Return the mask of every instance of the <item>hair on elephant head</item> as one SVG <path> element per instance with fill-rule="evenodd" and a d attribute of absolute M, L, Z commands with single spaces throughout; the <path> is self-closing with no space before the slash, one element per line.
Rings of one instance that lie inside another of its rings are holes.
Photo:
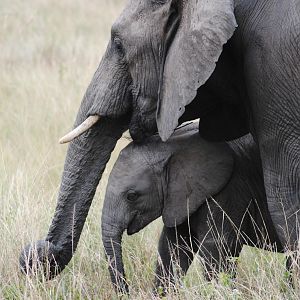
<path fill-rule="evenodd" d="M 38 248 L 38 261 L 43 262 L 49 260 L 56 266 L 50 270 L 49 278 L 53 276 L 67 265 L 76 249 L 87 214 L 103 171 L 118 139 L 128 128 L 135 141 L 141 141 L 158 131 L 163 140 L 168 139 L 178 123 L 201 117 L 200 129 L 201 136 L 209 140 L 222 141 L 239 137 L 248 132 L 250 126 L 261 147 L 264 175 L 271 209 L 279 225 L 277 229 L 282 231 L 286 226 L 283 218 L 279 218 L 279 199 L 283 198 L 289 219 L 289 225 L 293 226 L 294 214 L 298 207 L 299 179 L 299 144 L 296 139 L 298 127 L 290 124 L 299 124 L 297 111 L 299 107 L 296 95 L 300 88 L 294 84 L 297 80 L 281 82 L 281 78 L 290 78 L 290 73 L 300 79 L 300 72 L 297 68 L 299 55 L 295 52 L 294 41 L 281 41 L 282 37 L 294 37 L 295 17 L 276 31 L 277 25 L 288 21 L 286 15 L 295 11 L 294 2 L 285 5 L 280 2 L 264 5 L 267 0 L 258 0 L 263 5 L 255 5 L 246 1 L 220 0 L 131 0 L 112 27 L 110 40 L 106 51 L 83 98 L 72 132 L 60 141 L 70 142 L 66 158 L 54 218 L 44 242 L 33 246 Z M 20 264 L 25 273 L 31 272 L 32 248 L 28 247 L 21 253 Z M 56 250 L 46 255 L 45 247 Z M 240 25 L 233 37 L 238 19 Z M 286 64 L 286 57 L 291 58 L 292 63 Z M 256 15 L 265 15 L 265 18 L 257 19 Z M 276 48 L 282 50 L 269 55 Z M 290 113 L 284 116 L 286 106 Z M 298 236 L 294 229 L 293 240 Z M 263 69 L 261 61 L 267 62 Z"/>
<path fill-rule="evenodd" d="M 274 242 L 280 251 L 281 247 L 268 212 L 258 151 L 250 136 L 234 143 L 211 143 L 200 138 L 198 134 L 198 123 L 178 129 L 165 144 L 156 136 L 149 138 L 142 144 L 131 143 L 121 153 L 109 177 L 102 215 L 102 237 L 109 265 L 112 282 L 120 292 L 128 292 L 122 258 L 122 249 L 121 244 L 122 234 L 126 230 L 129 235 L 136 233 L 161 215 L 165 226 L 160 239 L 159 251 L 163 266 L 157 265 L 157 284 L 163 283 L 166 270 L 166 278 L 172 279 L 170 243 L 179 246 L 174 253 L 180 252 L 179 266 L 186 272 L 194 253 L 198 252 L 207 263 L 206 268 L 212 270 L 211 262 L 225 266 L 228 256 L 238 256 L 244 242 L 262 247 Z M 221 245 L 217 240 L 223 240 Z M 212 226 L 207 225 L 211 222 Z"/>

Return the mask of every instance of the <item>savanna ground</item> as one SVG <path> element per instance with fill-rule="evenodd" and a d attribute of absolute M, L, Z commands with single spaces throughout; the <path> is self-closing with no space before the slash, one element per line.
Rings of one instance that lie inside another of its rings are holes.
<path fill-rule="evenodd" d="M 114 299 L 116 296 L 111 286 L 101 242 L 100 227 L 101 206 L 108 174 L 117 153 L 127 143 L 126 139 L 121 140 L 105 172 L 99 187 L 74 258 L 60 276 L 50 282 L 26 277 L 20 273 L 18 263 L 19 253 L 25 244 L 43 238 L 46 234 L 54 212 L 57 194 L 67 146 L 58 145 L 58 138 L 71 128 L 82 96 L 104 51 L 109 38 L 110 26 L 125 4 L 125 0 L 27 0 L 0 0 L 0 243 L 0 299 Z M 284 257 L 280 254 L 276 255 L 248 248 L 244 249 L 238 261 L 238 274 L 236 282 L 232 282 L 229 275 L 221 273 L 220 280 L 208 284 L 203 280 L 198 259 L 185 278 L 177 294 L 171 294 L 166 298 L 175 299 L 298 299 L 297 294 L 286 282 L 287 273 L 284 267 Z M 133 299 L 151 299 L 151 295 L 156 248 L 161 226 L 160 221 L 156 221 L 146 229 L 132 237 L 124 236 L 124 261 Z"/>

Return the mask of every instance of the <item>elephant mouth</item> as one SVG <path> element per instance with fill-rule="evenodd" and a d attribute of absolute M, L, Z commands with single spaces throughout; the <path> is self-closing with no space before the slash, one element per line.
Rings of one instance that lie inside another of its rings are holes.
<path fill-rule="evenodd" d="M 149 212 L 137 212 L 133 217 L 127 228 L 127 234 L 130 235 L 137 233 L 144 228 L 149 224 L 160 217 L 161 215 L 161 213 L 153 213 L 150 215 L 149 216 Z"/>
<path fill-rule="evenodd" d="M 144 140 L 158 132 L 155 117 L 150 116 L 148 117 L 137 115 L 134 111 L 131 118 L 131 121 L 129 127 L 129 131 L 132 138 L 136 143 L 142 143 Z"/>
<path fill-rule="evenodd" d="M 138 211 L 133 217 L 127 228 L 127 233 L 128 235 L 132 235 L 138 232 L 144 227 L 141 223 L 141 217 L 142 217 L 140 213 Z"/>

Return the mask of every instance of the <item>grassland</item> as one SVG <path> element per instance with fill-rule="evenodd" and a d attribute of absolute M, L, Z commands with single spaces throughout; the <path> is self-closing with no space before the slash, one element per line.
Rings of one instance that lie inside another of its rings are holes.
<path fill-rule="evenodd" d="M 112 299 L 116 297 L 110 283 L 102 247 L 99 227 L 102 201 L 110 168 L 119 151 L 128 141 L 121 140 L 104 175 L 93 204 L 77 251 L 72 261 L 63 273 L 51 282 L 26 277 L 19 272 L 18 257 L 21 249 L 29 242 L 42 238 L 46 235 L 55 207 L 57 194 L 66 151 L 66 147 L 58 145 L 58 138 L 72 126 L 82 96 L 106 46 L 110 30 L 110 26 L 124 5 L 125 0 L 27 0 L 0 0 L 0 299 Z M 283 257 L 279 255 L 271 255 L 264 252 L 244 249 L 239 264 L 239 272 L 237 282 L 233 283 L 227 275 L 223 274 L 218 282 L 207 283 L 203 280 L 198 260 L 189 272 L 177 294 L 170 294 L 169 299 L 298 299 L 296 292 L 286 284 Z M 157 240 L 160 232 L 161 222 L 157 221 L 139 234 L 124 239 L 124 257 L 126 270 L 132 293 L 132 299 L 150 299 Z"/>

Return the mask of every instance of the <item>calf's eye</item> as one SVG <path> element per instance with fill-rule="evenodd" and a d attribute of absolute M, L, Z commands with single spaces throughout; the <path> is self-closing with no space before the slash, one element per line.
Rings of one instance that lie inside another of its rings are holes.
<path fill-rule="evenodd" d="M 128 192 L 126 197 L 128 201 L 133 202 L 136 200 L 137 200 L 138 196 L 138 195 L 137 193 L 133 191 L 130 191 Z"/>

